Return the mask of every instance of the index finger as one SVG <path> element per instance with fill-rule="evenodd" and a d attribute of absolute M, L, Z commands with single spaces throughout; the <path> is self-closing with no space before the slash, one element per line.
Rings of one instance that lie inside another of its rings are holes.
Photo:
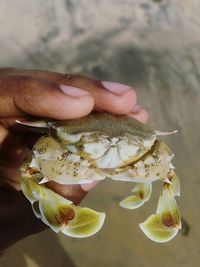
<path fill-rule="evenodd" d="M 21 116 L 26 114 L 57 119 L 71 119 L 79 117 L 84 116 L 90 113 L 93 108 L 94 104 L 93 96 L 87 92 L 78 88 L 73 87 L 69 86 L 63 91 L 61 86 L 57 83 L 35 78 L 24 76 L 4 76 L 0 78 L 0 118 L 5 118 Z"/>

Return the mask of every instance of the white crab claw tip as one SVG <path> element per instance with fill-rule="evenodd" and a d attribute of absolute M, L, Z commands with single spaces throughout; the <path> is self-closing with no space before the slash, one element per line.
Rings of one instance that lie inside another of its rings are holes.
<path fill-rule="evenodd" d="M 40 180 L 38 184 L 43 184 L 49 181 L 51 179 L 44 177 L 43 176 L 42 180 Z"/>
<path fill-rule="evenodd" d="M 167 178 L 165 178 L 164 181 L 165 182 L 168 184 L 172 184 L 172 182 Z"/>
<path fill-rule="evenodd" d="M 170 131 L 165 131 L 167 132 L 163 131 L 155 130 L 155 134 L 158 136 L 161 136 L 170 135 L 174 134 L 178 132 L 178 130 Z"/>
<path fill-rule="evenodd" d="M 23 121 L 15 120 L 16 123 L 22 125 L 32 127 L 42 128 L 46 128 L 48 127 L 48 123 L 44 121 Z"/>

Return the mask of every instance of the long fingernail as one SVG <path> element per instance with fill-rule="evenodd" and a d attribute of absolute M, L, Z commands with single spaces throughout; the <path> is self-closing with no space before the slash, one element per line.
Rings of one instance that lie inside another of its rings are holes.
<path fill-rule="evenodd" d="M 103 81 L 101 82 L 104 88 L 111 92 L 115 94 L 123 94 L 132 88 L 129 88 L 131 87 L 120 83 L 119 83 L 107 81 Z"/>
<path fill-rule="evenodd" d="M 61 90 L 67 95 L 73 97 L 81 97 L 89 95 L 90 94 L 86 91 L 79 88 L 73 87 L 74 86 L 69 86 L 61 84 L 60 87 Z"/>

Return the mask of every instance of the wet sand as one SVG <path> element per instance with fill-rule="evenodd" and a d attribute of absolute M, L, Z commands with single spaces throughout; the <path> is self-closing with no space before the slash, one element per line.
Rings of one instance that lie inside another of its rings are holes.
<path fill-rule="evenodd" d="M 72 0 L 54 3 L 50 0 L 42 2 L 38 0 L 28 6 L 28 1 L 15 0 L 12 7 L 6 1 L 2 1 L 0 5 L 1 23 L 7 21 L 0 29 L 1 36 L 0 47 L 2 54 L 0 66 L 14 66 L 24 68 L 36 68 L 49 69 L 68 73 L 77 72 L 100 79 L 117 81 L 129 84 L 135 88 L 138 94 L 140 102 L 149 110 L 150 124 L 158 129 L 166 130 L 177 129 L 179 134 L 163 138 L 174 151 L 175 157 L 173 161 L 181 181 L 181 197 L 178 201 L 181 213 L 186 223 L 186 230 L 182 232 L 171 242 L 164 244 L 154 243 L 146 238 L 138 227 L 138 223 L 144 221 L 156 208 L 161 183 L 155 183 L 151 200 L 143 207 L 134 211 L 124 210 L 118 206 L 118 202 L 131 191 L 132 184 L 107 180 L 103 182 L 88 195 L 83 204 L 100 211 L 104 211 L 108 214 L 105 225 L 97 235 L 87 239 L 73 239 L 48 231 L 25 239 L 14 246 L 0 259 L 0 267 L 17 267 L 74 266 L 68 257 L 67 252 L 77 267 L 103 266 L 116 267 L 139 267 L 200 266 L 200 230 L 199 226 L 200 216 L 200 177 L 199 173 L 200 151 L 200 125 L 199 121 L 200 107 L 200 39 L 199 30 L 200 20 L 199 16 L 200 4 L 198 0 L 164 1 L 157 2 L 148 0 L 142 1 L 117 1 L 113 6 L 112 1 L 101 1 L 97 9 L 95 5 L 96 1 L 84 1 L 78 6 Z M 15 12 L 22 8 L 26 11 L 20 16 Z M 16 30 L 17 21 L 22 26 L 20 30 Z"/>

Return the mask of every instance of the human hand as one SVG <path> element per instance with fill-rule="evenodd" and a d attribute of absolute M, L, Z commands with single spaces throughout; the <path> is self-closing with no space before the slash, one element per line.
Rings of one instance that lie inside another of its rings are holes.
<path fill-rule="evenodd" d="M 27 116 L 37 116 L 61 120 L 77 118 L 88 114 L 93 110 L 105 111 L 120 114 L 126 114 L 135 118 L 144 123 L 147 123 L 147 113 L 142 107 L 137 104 L 137 97 L 135 91 L 126 85 L 109 82 L 102 82 L 89 78 L 76 75 L 69 75 L 52 72 L 44 71 L 9 69 L 0 69 L 0 228 L 0 250 L 7 248 L 19 240 L 31 234 L 39 232 L 46 228 L 44 224 L 34 216 L 30 204 L 25 198 L 20 190 L 20 175 L 19 168 L 22 163 L 30 151 L 27 141 L 34 137 L 34 134 L 20 132 L 12 129 L 16 119 L 22 120 L 27 118 Z M 60 185 L 54 182 L 49 182 L 47 187 L 78 204 L 96 183 L 81 185 Z"/>

